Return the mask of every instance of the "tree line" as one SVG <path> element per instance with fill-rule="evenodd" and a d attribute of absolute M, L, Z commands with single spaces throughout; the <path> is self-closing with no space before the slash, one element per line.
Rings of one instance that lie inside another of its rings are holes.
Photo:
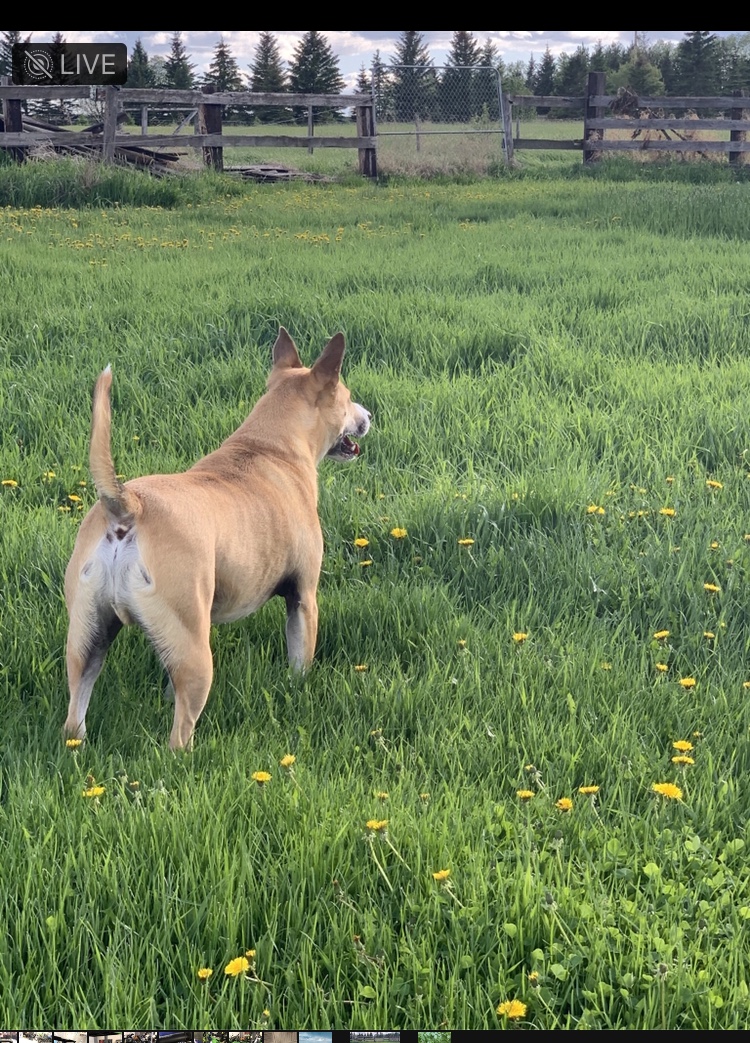
<path fill-rule="evenodd" d="M 750 33 L 737 33 L 721 38 L 707 31 L 689 31 L 679 43 L 649 42 L 645 33 L 636 33 L 632 43 L 586 46 L 554 56 L 548 47 L 539 60 L 505 62 L 493 40 L 479 41 L 471 32 L 454 30 L 445 66 L 437 68 L 421 32 L 403 30 L 387 63 L 377 50 L 368 69 L 363 63 L 354 86 L 357 93 L 374 93 L 377 119 L 404 122 L 423 120 L 448 122 L 495 121 L 499 116 L 498 75 L 505 93 L 544 96 L 579 96 L 585 93 L 588 71 L 605 72 L 607 93 L 626 87 L 638 95 L 727 95 L 741 89 L 750 94 Z M 288 64 L 283 61 L 275 34 L 261 31 L 251 63 L 244 72 L 223 37 L 217 43 L 207 70 L 199 77 L 179 31 L 172 34 L 168 56 L 149 55 L 138 38 L 128 60 L 128 87 L 184 89 L 210 88 L 221 91 L 249 90 L 262 93 L 340 93 L 346 88 L 337 57 L 324 34 L 310 30 L 302 35 Z M 306 108 L 259 106 L 227 109 L 225 119 L 249 123 L 307 122 Z M 65 102 L 39 103 L 33 114 L 50 122 L 67 123 L 72 119 Z M 10 75 L 12 44 L 24 42 L 20 32 L 0 32 L 0 75 Z M 344 120 L 342 108 L 315 108 L 316 123 Z M 536 114 L 569 118 L 574 112 L 539 106 Z M 172 120 L 179 114 L 167 110 L 152 115 L 153 122 Z M 52 44 L 64 48 L 64 38 L 57 32 Z"/>

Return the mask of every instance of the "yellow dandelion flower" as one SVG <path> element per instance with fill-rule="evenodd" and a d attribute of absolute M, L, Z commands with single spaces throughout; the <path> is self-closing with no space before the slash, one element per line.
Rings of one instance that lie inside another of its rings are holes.
<path fill-rule="evenodd" d="M 515 792 L 517 796 L 522 802 L 526 802 L 530 800 L 535 796 L 535 792 L 530 790 L 524 789 L 520 789 Z"/>
<path fill-rule="evenodd" d="M 47 480 L 50 480 L 56 477 L 56 473 L 55 472 L 50 470 L 51 471 L 44 472 L 43 476 L 42 477 Z"/>
<path fill-rule="evenodd" d="M 400 528 L 396 527 L 391 530 L 390 535 L 395 539 L 401 539 L 405 538 L 408 534 L 406 528 Z"/>
<path fill-rule="evenodd" d="M 370 732 L 370 736 L 374 738 L 378 738 L 382 736 L 382 729 L 375 729 Z"/>
<path fill-rule="evenodd" d="M 359 562 L 359 566 L 364 568 L 365 567 L 371 566 L 373 563 L 372 559 L 367 559 Z"/>
<path fill-rule="evenodd" d="M 655 668 L 657 672 L 663 673 L 668 671 L 668 664 L 660 662 L 655 663 Z"/>
<path fill-rule="evenodd" d="M 687 755 L 682 754 L 671 757 L 672 763 L 683 766 L 690 766 L 695 764 L 694 759 Z"/>
<path fill-rule="evenodd" d="M 694 731 L 693 733 L 693 737 L 699 739 L 703 737 L 703 733 L 699 731 Z"/>
<path fill-rule="evenodd" d="M 245 953 L 246 957 L 251 960 L 255 958 L 256 954 L 256 950 L 254 949 L 248 949 Z"/>
<path fill-rule="evenodd" d="M 748 689 L 750 689 L 750 680 L 743 682 L 743 688 Z"/>
<path fill-rule="evenodd" d="M 585 786 L 579 787 L 578 792 L 583 795 L 594 795 L 598 793 L 600 788 L 598 785 L 593 785 L 591 786 Z"/>
<path fill-rule="evenodd" d="M 710 631 L 704 631 L 703 634 L 704 638 L 711 640 L 711 639 L 715 639 L 715 633 Z"/>
<path fill-rule="evenodd" d="M 238 957 L 229 962 L 224 969 L 225 974 L 229 976 L 237 976 L 246 972 L 250 969 L 250 965 L 248 959 L 243 956 L 242 957 Z"/>
<path fill-rule="evenodd" d="M 437 882 L 441 882 L 446 880 L 450 875 L 450 869 L 445 869 L 437 872 L 433 872 L 433 877 Z"/>
<path fill-rule="evenodd" d="M 5 479 L 0 483 L 3 487 L 14 488 L 18 486 L 18 482 L 13 479 Z"/>
<path fill-rule="evenodd" d="M 673 484 L 674 480 L 673 476 L 667 476 L 665 480 L 669 485 Z"/>
<path fill-rule="evenodd" d="M 105 787 L 100 785 L 94 785 L 81 792 L 83 796 L 89 798 L 96 798 L 104 794 L 105 790 Z"/>
<path fill-rule="evenodd" d="M 711 490 L 720 490 L 723 488 L 723 484 L 721 482 L 709 479 L 706 482 L 706 487 Z"/>
<path fill-rule="evenodd" d="M 200 968 L 197 972 L 197 976 L 202 982 L 206 982 L 211 975 L 212 977 L 213 971 L 211 968 L 206 967 Z"/>
<path fill-rule="evenodd" d="M 670 631 L 665 629 L 666 630 L 660 630 L 654 633 L 653 637 L 657 640 L 661 640 L 665 639 L 670 636 Z"/>
<path fill-rule="evenodd" d="M 590 504 L 586 510 L 586 515 L 604 515 L 606 510 L 602 507 L 595 504 Z"/>
<path fill-rule="evenodd" d="M 537 971 L 532 971 L 527 974 L 527 979 L 529 983 L 532 987 L 537 987 L 539 978 L 539 975 Z"/>
<path fill-rule="evenodd" d="M 679 680 L 679 684 L 684 688 L 690 688 L 695 687 L 696 683 L 696 679 L 692 677 L 684 677 Z"/>
<path fill-rule="evenodd" d="M 513 640 L 518 644 L 523 643 L 529 636 L 528 632 L 515 632 L 513 635 Z"/>
<path fill-rule="evenodd" d="M 710 545 L 710 549 L 714 550 L 718 549 L 720 546 L 719 541 L 713 540 Z"/>
<path fill-rule="evenodd" d="M 672 783 L 654 783 L 651 788 L 656 793 L 668 799 L 682 800 L 683 794 L 681 789 Z"/>
<path fill-rule="evenodd" d="M 527 1005 L 516 999 L 502 1002 L 496 1009 L 496 1013 L 506 1017 L 510 1020 L 516 1020 L 525 1017 L 527 1010 Z"/>
<path fill-rule="evenodd" d="M 359 537 L 354 540 L 354 546 L 358 548 L 364 548 L 369 546 L 369 540 L 363 537 Z"/>
<path fill-rule="evenodd" d="M 66 747 L 70 749 L 76 749 L 82 745 L 83 740 L 78 738 L 70 738 L 66 740 Z"/>
<path fill-rule="evenodd" d="M 573 807 L 573 802 L 571 798 L 564 797 L 558 800 L 555 805 L 558 810 L 565 813 L 571 811 Z"/>
<path fill-rule="evenodd" d="M 389 793 L 386 791 L 376 791 L 375 796 L 382 801 L 387 801 L 389 798 Z"/>
<path fill-rule="evenodd" d="M 292 767 L 296 760 L 295 755 L 287 754 L 279 762 L 281 767 L 287 769 Z"/>
<path fill-rule="evenodd" d="M 703 587 L 706 592 L 712 593 L 716 593 L 721 590 L 721 586 L 711 583 L 704 583 Z"/>
<path fill-rule="evenodd" d="M 675 509 L 668 507 L 663 507 L 659 510 L 659 514 L 665 517 L 671 518 L 675 516 Z"/>
<path fill-rule="evenodd" d="M 269 1018 L 270 1016 L 270 1010 L 266 1008 L 267 1009 L 264 1009 L 262 1013 L 264 1017 Z"/>
<path fill-rule="evenodd" d="M 471 538 L 462 538 L 457 540 L 458 546 L 468 547 L 474 545 L 475 540 Z"/>
<path fill-rule="evenodd" d="M 693 744 L 686 740 L 677 740 L 672 744 L 675 749 L 683 753 L 684 753 L 694 750 Z"/>
<path fill-rule="evenodd" d="M 255 781 L 260 785 L 263 785 L 270 781 L 272 777 L 271 774 L 265 771 L 257 771 L 252 774 L 251 778 Z"/>
<path fill-rule="evenodd" d="M 600 668 L 605 671 L 611 671 L 612 667 L 611 662 L 605 661 L 600 662 Z"/>
<path fill-rule="evenodd" d="M 381 820 L 371 819 L 366 822 L 366 827 L 370 830 L 374 832 L 379 832 L 384 830 L 388 824 L 388 820 Z"/>
<path fill-rule="evenodd" d="M 68 506 L 58 506 L 57 510 L 60 512 L 70 512 L 71 508 Z"/>
<path fill-rule="evenodd" d="M 73 503 L 77 503 L 81 502 L 81 497 L 76 494 L 69 494 L 67 498 Z"/>
<path fill-rule="evenodd" d="M 369 668 L 367 664 L 358 664 L 354 666 L 354 671 L 359 673 L 366 672 Z"/>
<path fill-rule="evenodd" d="M 420 800 L 424 803 L 425 803 L 429 802 L 430 798 L 430 794 L 428 792 L 424 792 L 419 794 Z"/>
<path fill-rule="evenodd" d="M 457 644 L 459 648 L 465 648 L 467 644 L 467 640 L 465 639 L 457 639 Z"/>

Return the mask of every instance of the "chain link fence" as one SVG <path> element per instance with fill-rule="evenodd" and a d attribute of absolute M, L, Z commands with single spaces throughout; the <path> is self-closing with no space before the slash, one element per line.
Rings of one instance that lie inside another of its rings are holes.
<path fill-rule="evenodd" d="M 382 172 L 415 174 L 446 173 L 487 173 L 501 164 L 505 157 L 502 86 L 498 70 L 489 66 L 434 66 L 380 65 L 371 70 L 378 139 L 378 165 Z"/>

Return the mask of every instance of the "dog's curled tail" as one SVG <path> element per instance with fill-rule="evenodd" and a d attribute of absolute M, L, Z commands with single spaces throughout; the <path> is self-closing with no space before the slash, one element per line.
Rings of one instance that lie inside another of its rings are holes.
<path fill-rule="evenodd" d="M 108 365 L 98 378 L 94 390 L 89 461 L 98 496 L 106 512 L 112 519 L 127 525 L 132 524 L 140 510 L 140 504 L 136 496 L 124 487 L 116 474 L 111 452 L 111 422 L 110 389 L 112 381 L 111 367 Z"/>

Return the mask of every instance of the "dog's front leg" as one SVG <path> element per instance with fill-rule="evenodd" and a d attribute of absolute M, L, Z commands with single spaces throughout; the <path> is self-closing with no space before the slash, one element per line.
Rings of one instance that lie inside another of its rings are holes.
<path fill-rule="evenodd" d="M 295 670 L 304 671 L 309 667 L 313 659 L 316 644 L 318 623 L 317 584 L 306 591 L 296 589 L 285 596 L 287 614 L 286 633 L 289 663 Z"/>

